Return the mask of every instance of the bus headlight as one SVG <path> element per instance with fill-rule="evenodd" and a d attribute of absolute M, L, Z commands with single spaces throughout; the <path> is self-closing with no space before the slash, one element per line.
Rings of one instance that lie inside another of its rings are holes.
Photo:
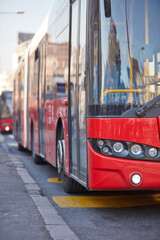
<path fill-rule="evenodd" d="M 152 147 L 151 147 L 148 152 L 148 154 L 152 157 L 153 157 L 157 156 L 158 152 L 156 148 Z"/>
<path fill-rule="evenodd" d="M 130 179 L 132 184 L 135 185 L 136 185 L 140 184 L 141 180 L 141 176 L 138 174 L 136 173 L 132 175 Z"/>
<path fill-rule="evenodd" d="M 140 145 L 136 144 L 132 145 L 131 149 L 131 153 L 135 155 L 138 155 L 142 153 L 142 149 Z"/>
<path fill-rule="evenodd" d="M 5 131 L 9 131 L 10 130 L 9 126 L 6 126 L 5 129 Z"/>
<path fill-rule="evenodd" d="M 102 152 L 105 154 L 107 154 L 109 152 L 109 148 L 106 146 L 102 148 Z"/>
<path fill-rule="evenodd" d="M 98 139 L 97 142 L 97 144 L 101 147 L 105 144 L 104 140 Z"/>
<path fill-rule="evenodd" d="M 121 153 L 124 149 L 124 147 L 122 143 L 120 142 L 116 142 L 115 144 L 114 142 L 113 149 L 116 153 Z"/>

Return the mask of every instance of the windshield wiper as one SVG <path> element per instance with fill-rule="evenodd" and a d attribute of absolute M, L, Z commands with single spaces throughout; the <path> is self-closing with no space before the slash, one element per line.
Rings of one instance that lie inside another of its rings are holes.
<path fill-rule="evenodd" d="M 147 102 L 146 104 L 141 107 L 137 109 L 136 110 L 135 112 L 138 117 L 144 116 L 143 115 L 144 113 L 159 101 L 160 101 L 160 95 L 158 95 L 158 96 Z"/>

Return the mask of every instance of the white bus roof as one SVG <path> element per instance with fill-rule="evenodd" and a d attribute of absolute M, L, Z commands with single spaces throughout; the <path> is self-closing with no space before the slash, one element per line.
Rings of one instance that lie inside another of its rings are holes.
<path fill-rule="evenodd" d="M 31 55 L 36 49 L 43 38 L 47 33 L 49 29 L 49 28 L 53 22 L 56 17 L 56 15 L 61 8 L 67 3 L 69 3 L 69 0 L 53 0 L 53 6 L 49 12 L 48 13 L 46 17 L 41 25 L 38 29 L 33 38 L 29 46 L 29 55 Z"/>
<path fill-rule="evenodd" d="M 31 55 L 37 47 L 40 42 L 47 32 L 48 28 L 50 14 L 50 10 L 49 12 L 44 20 L 42 24 L 37 31 L 34 36 L 29 46 L 29 55 Z"/>

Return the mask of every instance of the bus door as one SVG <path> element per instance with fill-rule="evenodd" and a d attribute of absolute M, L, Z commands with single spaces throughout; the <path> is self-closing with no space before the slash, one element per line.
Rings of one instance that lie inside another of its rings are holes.
<path fill-rule="evenodd" d="M 43 40 L 40 45 L 39 50 L 39 68 L 38 85 L 38 126 L 39 144 L 39 154 L 43 156 L 44 156 L 45 152 L 45 146 L 44 142 L 45 138 L 45 119 L 44 121 L 45 113 L 45 52 L 46 54 L 45 47 L 45 40 Z"/>
<path fill-rule="evenodd" d="M 82 184 L 86 187 L 87 179 L 87 165 L 86 142 L 86 118 L 85 111 L 86 113 L 85 106 L 86 106 L 85 102 L 85 66 L 86 32 L 86 10 L 87 0 L 75 0 L 71 5 L 71 19 L 70 38 L 71 42 L 70 51 L 70 66 L 69 99 L 70 107 L 69 111 L 70 115 L 69 127 L 70 139 L 70 147 L 69 151 L 70 155 L 70 174 Z"/>

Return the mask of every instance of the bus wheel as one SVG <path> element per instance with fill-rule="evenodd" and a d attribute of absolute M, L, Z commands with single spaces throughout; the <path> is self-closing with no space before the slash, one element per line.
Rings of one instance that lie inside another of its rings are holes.
<path fill-rule="evenodd" d="M 63 168 L 64 157 L 64 153 L 63 144 L 61 140 L 58 140 L 57 143 L 57 166 L 58 178 L 59 182 L 61 180 L 61 176 Z"/>
<path fill-rule="evenodd" d="M 81 185 L 73 179 L 69 177 L 69 176 L 65 174 L 65 150 L 64 133 L 62 127 L 61 130 L 57 137 L 56 154 L 57 152 L 57 165 L 58 179 L 61 180 L 62 180 L 62 184 L 65 192 L 68 193 L 74 193 L 83 192 L 87 190 Z"/>

